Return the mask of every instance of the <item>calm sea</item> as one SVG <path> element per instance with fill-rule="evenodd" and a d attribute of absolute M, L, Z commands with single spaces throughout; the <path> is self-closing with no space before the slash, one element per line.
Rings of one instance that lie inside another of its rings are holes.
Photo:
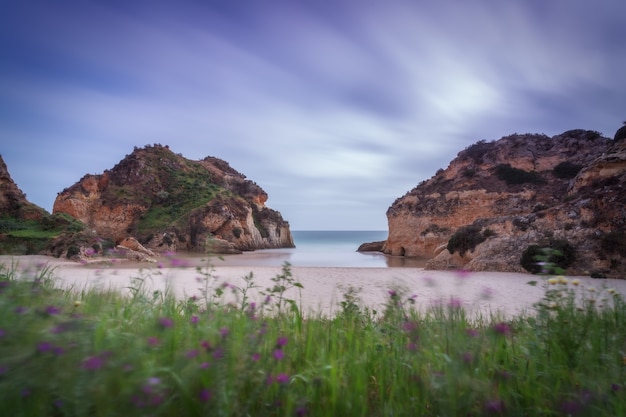
<path fill-rule="evenodd" d="M 361 243 L 386 240 L 388 231 L 291 231 L 297 248 L 259 250 L 238 255 L 232 255 L 224 256 L 224 266 L 229 264 L 259 266 L 281 266 L 285 261 L 294 266 L 329 267 L 421 267 L 424 265 L 418 261 L 396 257 L 391 257 L 378 253 L 364 253 L 356 252 Z"/>

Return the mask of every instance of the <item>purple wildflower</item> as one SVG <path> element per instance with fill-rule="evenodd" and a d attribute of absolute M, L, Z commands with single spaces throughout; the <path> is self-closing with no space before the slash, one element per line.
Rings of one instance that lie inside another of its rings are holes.
<path fill-rule="evenodd" d="M 213 353 L 213 357 L 218 360 L 223 358 L 224 357 L 224 353 L 223 349 L 219 348 L 217 348 Z"/>
<path fill-rule="evenodd" d="M 510 334 L 512 330 L 510 326 L 506 323 L 502 322 L 498 323 L 497 323 L 493 326 L 493 330 L 498 334 L 503 335 L 508 335 Z"/>
<path fill-rule="evenodd" d="M 282 360 L 284 357 L 284 353 L 282 349 L 275 349 L 273 353 L 273 357 L 277 360 Z"/>
<path fill-rule="evenodd" d="M 207 369 L 211 366 L 210 365 L 208 362 L 204 362 L 199 365 L 200 370 L 201 369 Z"/>
<path fill-rule="evenodd" d="M 199 352 L 197 349 L 195 349 L 187 352 L 185 356 L 189 359 L 192 359 L 198 356 Z"/>
<path fill-rule="evenodd" d="M 162 328 L 169 328 L 173 327 L 174 323 L 174 322 L 171 318 L 163 317 L 159 319 L 159 323 Z"/>
<path fill-rule="evenodd" d="M 191 324 L 197 324 L 199 321 L 199 316 L 195 315 L 193 315 L 190 319 Z"/>
<path fill-rule="evenodd" d="M 252 361 L 256 362 L 260 360 L 260 356 L 261 357 L 259 353 L 253 353 L 251 357 Z"/>
<path fill-rule="evenodd" d="M 466 334 L 470 337 L 474 338 L 479 336 L 479 334 L 478 330 L 471 328 L 467 329 L 466 330 Z"/>
<path fill-rule="evenodd" d="M 225 338 L 226 337 L 228 336 L 230 332 L 228 328 L 226 327 L 224 327 L 219 330 L 221 337 Z"/>
<path fill-rule="evenodd" d="M 188 267 L 190 266 L 190 262 L 186 260 L 178 258 L 171 258 L 170 261 L 171 266 L 174 267 L 178 267 L 183 268 Z"/>
<path fill-rule="evenodd" d="M 282 347 L 286 345 L 288 341 L 287 337 L 281 336 L 282 337 L 278 337 L 276 344 L 277 347 Z"/>
<path fill-rule="evenodd" d="M 505 406 L 504 402 L 502 400 L 498 399 L 492 399 L 494 400 L 490 400 L 485 403 L 485 411 L 489 414 L 498 414 L 504 412 Z"/>
<path fill-rule="evenodd" d="M 4 336 L 6 333 L 4 329 L 0 329 L 0 337 L 4 337 Z"/>
<path fill-rule="evenodd" d="M 209 401 L 212 397 L 212 395 L 211 391 L 205 388 L 201 389 L 198 396 L 201 402 L 205 402 Z"/>
<path fill-rule="evenodd" d="M 82 369 L 89 370 L 93 371 L 98 370 L 104 366 L 105 364 L 105 357 L 102 355 L 96 355 L 88 357 L 82 361 L 81 367 Z"/>
<path fill-rule="evenodd" d="M 154 347 L 160 345 L 160 341 L 157 337 L 151 336 L 152 337 L 148 337 L 147 342 L 149 345 Z"/>
<path fill-rule="evenodd" d="M 37 345 L 37 351 L 40 353 L 45 353 L 52 352 L 54 348 L 54 346 L 52 343 L 45 341 L 43 342 L 42 342 Z"/>
<path fill-rule="evenodd" d="M 14 311 L 17 314 L 23 314 L 27 312 L 28 308 L 23 306 L 19 306 L 15 308 Z"/>
<path fill-rule="evenodd" d="M 284 373 L 281 373 L 276 376 L 275 381 L 279 384 L 283 385 L 288 383 L 290 378 L 288 377 L 290 376 Z"/>
<path fill-rule="evenodd" d="M 461 356 L 462 361 L 467 364 L 471 364 L 474 360 L 474 355 L 470 352 L 463 352 Z"/>
<path fill-rule="evenodd" d="M 213 349 L 212 345 L 207 341 L 205 340 L 201 342 L 201 346 L 208 352 L 208 351 L 212 351 Z"/>
<path fill-rule="evenodd" d="M 60 313 L 61 311 L 61 309 L 55 306 L 47 306 L 45 310 L 45 313 L 49 315 L 55 315 Z"/>
<path fill-rule="evenodd" d="M 397 292 L 394 290 L 388 290 L 388 293 L 391 298 L 394 298 L 398 296 Z"/>

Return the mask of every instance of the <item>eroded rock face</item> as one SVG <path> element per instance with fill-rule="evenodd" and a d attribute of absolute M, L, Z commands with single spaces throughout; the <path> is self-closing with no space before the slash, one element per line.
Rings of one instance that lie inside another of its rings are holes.
<path fill-rule="evenodd" d="M 135 237 L 145 248 L 158 252 L 182 250 L 204 252 L 209 240 L 215 253 L 236 253 L 241 251 L 265 248 L 294 247 L 293 240 L 288 224 L 279 213 L 265 206 L 268 196 L 259 186 L 218 158 L 208 157 L 200 161 L 192 161 L 173 153 L 167 146 L 156 145 L 134 150 L 112 169 L 98 175 L 87 175 L 78 182 L 58 195 L 53 208 L 53 213 L 66 213 L 84 222 L 101 236 L 118 242 L 130 236 Z"/>
<path fill-rule="evenodd" d="M 394 202 L 387 212 L 389 235 L 382 252 L 389 254 L 428 259 L 427 267 L 435 269 L 460 268 L 479 270 L 525 272 L 520 263 L 521 254 L 530 245 L 541 245 L 550 240 L 561 239 L 568 241 L 576 250 L 576 261 L 567 272 L 574 274 L 598 273 L 602 275 L 626 277 L 625 253 L 620 253 L 621 245 L 611 251 L 610 242 L 624 238 L 626 222 L 626 141 L 615 142 L 591 131 L 573 130 L 551 138 L 544 135 L 512 135 L 493 142 L 479 142 L 460 152 L 450 165 Z M 485 240 L 463 254 L 447 250 L 449 240 L 460 228 L 474 224 L 485 233 Z"/>
<path fill-rule="evenodd" d="M 40 220 L 47 215 L 45 210 L 28 201 L 26 196 L 13 180 L 9 172 L 6 164 L 0 155 L 0 215 L 8 217 L 17 218 L 25 220 Z"/>

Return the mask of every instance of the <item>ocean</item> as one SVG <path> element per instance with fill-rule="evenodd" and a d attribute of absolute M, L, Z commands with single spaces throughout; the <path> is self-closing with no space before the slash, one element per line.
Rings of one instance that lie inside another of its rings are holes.
<path fill-rule="evenodd" d="M 292 266 L 313 267 L 350 267 L 373 268 L 398 267 L 423 267 L 423 263 L 416 260 L 387 256 L 381 253 L 371 252 L 357 253 L 358 248 L 362 243 L 387 240 L 387 231 L 291 231 L 296 248 L 289 248 L 257 250 L 239 255 L 226 255 L 223 262 L 216 261 L 216 265 L 273 266 L 279 266 L 288 261 Z"/>

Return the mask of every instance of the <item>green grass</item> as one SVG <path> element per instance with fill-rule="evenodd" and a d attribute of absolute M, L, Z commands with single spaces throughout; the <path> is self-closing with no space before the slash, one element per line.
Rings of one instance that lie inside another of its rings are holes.
<path fill-rule="evenodd" d="M 130 282 L 128 294 L 87 288 L 59 289 L 54 280 L 55 271 L 43 265 L 23 272 L 15 263 L 0 269 L 0 411 L 9 416 L 295 416 L 561 416 L 614 416 L 626 414 L 625 375 L 626 310 L 622 298 L 609 289 L 598 292 L 562 278 L 545 279 L 545 295 L 533 314 L 506 320 L 496 316 L 472 317 L 454 301 L 423 311 L 416 309 L 410 296 L 390 287 L 387 302 L 376 311 L 358 305 L 358 292 L 348 289 L 335 317 L 303 315 L 295 301 L 286 297 L 290 289 L 301 287 L 287 263 L 258 301 L 252 298 L 252 290 L 258 290 L 252 273 L 245 277 L 245 286 L 235 287 L 219 282 L 209 266 L 198 271 L 203 290 L 201 298 L 177 299 L 167 290 L 152 292 L 146 285 L 158 271 L 144 270 Z"/>

